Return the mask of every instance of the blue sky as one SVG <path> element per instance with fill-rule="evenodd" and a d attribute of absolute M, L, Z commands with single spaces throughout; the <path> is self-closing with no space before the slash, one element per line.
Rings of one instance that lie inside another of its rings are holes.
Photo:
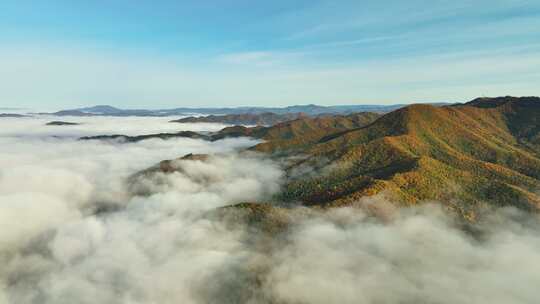
<path fill-rule="evenodd" d="M 540 95 L 540 0 L 410 1 L 247 1 L 146 1 L 110 0 L 78 1 L 0 0 L 0 106 L 40 108 L 62 108 L 96 104 L 110 104 L 128 108 L 145 107 L 265 105 L 269 106 L 312 103 L 323 104 L 380 104 L 447 101 L 464 101 L 479 96 L 514 95 Z"/>

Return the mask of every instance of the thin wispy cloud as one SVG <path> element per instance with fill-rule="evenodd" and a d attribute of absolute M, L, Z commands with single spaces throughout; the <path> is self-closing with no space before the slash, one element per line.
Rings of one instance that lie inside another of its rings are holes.
<path fill-rule="evenodd" d="M 288 64 L 294 61 L 302 58 L 306 54 L 296 51 L 285 52 L 273 51 L 254 51 L 252 52 L 247 52 L 233 53 L 221 55 L 217 58 L 220 63 L 230 64 L 237 65 L 245 65 L 255 67 L 267 67 L 283 65 Z"/>
<path fill-rule="evenodd" d="M 310 49 L 315 48 L 327 48 L 353 46 L 359 46 L 369 44 L 374 44 L 402 38 L 404 36 L 381 36 L 379 37 L 372 37 L 350 40 L 338 41 L 334 41 L 315 44 L 305 46 L 304 48 Z"/>
<path fill-rule="evenodd" d="M 91 56 L 85 51 L 62 52 L 55 50 L 36 49 L 26 52 L 37 56 L 21 56 L 16 52 L 2 52 L 0 63 L 3 68 L 0 72 L 1 95 L 6 104 L 32 105 L 36 109 L 51 109 L 108 103 L 140 108 L 145 107 L 162 108 L 183 105 L 195 106 L 238 105 L 287 105 L 293 103 L 347 104 L 354 103 L 396 103 L 423 100 L 427 101 L 468 100 L 481 94 L 492 95 L 536 95 L 540 60 L 538 48 L 519 47 L 495 51 L 463 51 L 432 55 L 421 54 L 417 56 L 357 59 L 326 64 L 317 60 L 313 53 L 305 51 L 302 57 L 277 57 L 266 53 L 232 55 L 233 61 L 219 63 L 214 59 L 212 65 L 187 65 L 168 60 L 162 61 L 146 56 L 134 56 L 122 58 L 105 53 L 97 53 Z"/>

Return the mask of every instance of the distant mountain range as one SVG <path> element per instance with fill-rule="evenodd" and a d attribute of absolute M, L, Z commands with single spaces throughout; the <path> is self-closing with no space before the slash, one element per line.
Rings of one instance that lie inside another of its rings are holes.
<path fill-rule="evenodd" d="M 213 141 L 234 137 L 249 137 L 269 139 L 276 139 L 275 136 L 279 137 L 283 136 L 297 137 L 298 134 L 294 134 L 296 127 L 302 130 L 301 138 L 305 141 L 313 140 L 314 135 L 317 139 L 321 132 L 328 133 L 337 132 L 368 125 L 376 120 L 381 115 L 376 113 L 366 112 L 360 112 L 347 115 L 338 115 L 311 117 L 304 116 L 293 118 L 288 121 L 276 124 L 272 126 L 258 126 L 254 127 L 236 126 L 227 127 L 217 132 L 213 132 L 199 133 L 191 131 L 183 131 L 172 133 L 162 133 L 130 136 L 119 134 L 81 137 L 80 140 L 111 140 L 119 142 L 136 142 L 144 140 L 157 138 L 162 139 L 181 138 L 189 138 Z"/>
<path fill-rule="evenodd" d="M 26 115 L 11 113 L 0 113 L 0 118 L 15 118 L 26 117 Z"/>
<path fill-rule="evenodd" d="M 209 115 L 248 114 L 261 114 L 265 113 L 284 114 L 295 114 L 302 113 L 306 115 L 312 116 L 324 114 L 348 114 L 356 112 L 371 112 L 386 113 L 407 105 L 402 104 L 388 105 L 350 105 L 324 106 L 312 105 L 297 105 L 286 107 L 245 107 L 223 108 L 180 108 L 155 110 L 133 109 L 121 109 L 107 105 L 101 105 L 90 107 L 74 109 L 64 110 L 52 113 L 41 113 L 44 114 L 50 114 L 58 116 L 169 116 L 199 114 Z M 436 103 L 432 105 L 446 105 L 446 103 Z"/>
<path fill-rule="evenodd" d="M 70 122 L 62 121 L 52 121 L 45 124 L 48 126 L 70 126 L 79 125 L 79 123 Z"/>
<path fill-rule="evenodd" d="M 270 126 L 279 123 L 292 120 L 306 116 L 304 113 L 291 113 L 279 114 L 268 112 L 257 114 L 250 113 L 244 114 L 206 115 L 208 116 L 192 116 L 170 121 L 174 123 L 197 123 L 201 122 L 208 123 L 218 123 L 240 125 L 263 125 Z"/>

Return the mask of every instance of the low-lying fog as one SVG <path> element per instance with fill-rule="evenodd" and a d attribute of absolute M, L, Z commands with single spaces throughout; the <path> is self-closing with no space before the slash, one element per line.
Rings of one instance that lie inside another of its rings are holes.
<path fill-rule="evenodd" d="M 83 123 L 77 126 L 44 126 L 47 121 L 59 119 L 41 118 L 0 119 L 0 303 L 130 303 L 499 303 L 540 303 L 537 286 L 540 281 L 540 223 L 538 217 L 508 209 L 496 211 L 475 228 L 476 233 L 465 232 L 435 204 L 396 211 L 385 221 L 376 220 L 357 210 L 339 209 L 298 221 L 283 239 L 264 238 L 250 229 L 225 223 L 206 214 L 217 207 L 244 201 L 263 201 L 279 191 L 284 174 L 278 165 L 261 156 L 238 156 L 235 151 L 256 144 L 254 140 L 243 138 L 209 142 L 184 138 L 164 141 L 155 139 L 126 144 L 74 140 L 78 136 L 119 133 L 131 135 L 186 130 L 213 131 L 223 127 L 217 124 L 181 124 L 167 123 L 171 118 L 66 118 L 61 120 Z M 182 161 L 183 172 L 163 176 L 165 183 L 148 182 L 152 195 L 132 196 L 126 189 L 125 182 L 127 177 L 162 160 L 180 157 L 188 153 L 223 153 L 206 162 Z M 388 203 L 381 197 L 366 199 L 368 203 L 384 206 Z"/>
<path fill-rule="evenodd" d="M 56 136 L 65 137 L 120 134 L 133 136 L 136 135 L 166 132 L 175 132 L 188 130 L 193 131 L 218 131 L 226 125 L 215 123 L 199 123 L 195 124 L 175 123 L 170 123 L 169 121 L 181 118 L 186 116 L 150 117 L 111 117 L 99 116 L 95 117 L 59 116 L 38 115 L 33 117 L 13 118 L 1 118 L 0 125 L 7 126 L 0 131 L 0 135 L 5 136 Z M 47 122 L 58 121 L 77 123 L 80 125 L 62 126 L 45 126 Z"/>

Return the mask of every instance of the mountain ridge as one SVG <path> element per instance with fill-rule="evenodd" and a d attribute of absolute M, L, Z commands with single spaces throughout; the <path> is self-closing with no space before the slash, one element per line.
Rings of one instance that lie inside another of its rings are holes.
<path fill-rule="evenodd" d="M 219 132 L 258 137 L 266 141 L 250 148 L 250 150 L 264 153 L 284 164 L 287 176 L 282 192 L 277 200 L 310 207 L 325 208 L 355 205 L 362 197 L 383 194 L 391 198 L 396 204 L 408 206 L 427 201 L 438 201 L 472 222 L 479 217 L 483 210 L 496 206 L 512 206 L 536 212 L 540 209 L 540 152 L 538 138 L 539 134 L 540 98 L 534 97 L 520 98 L 502 97 L 495 99 L 484 99 L 465 104 L 439 107 L 421 104 L 410 105 L 385 114 L 372 121 L 361 124 L 352 123 L 352 119 L 342 117 L 301 119 L 277 124 L 269 128 L 228 127 Z"/>
<path fill-rule="evenodd" d="M 343 168 L 332 173 L 336 176 L 344 176 L 335 180 L 336 184 L 348 182 L 351 177 L 359 177 L 364 184 L 355 189 L 359 194 L 349 193 L 333 201 L 331 196 L 327 201 L 335 205 L 347 204 L 367 193 L 378 193 L 384 190 L 389 191 L 402 202 L 414 203 L 424 200 L 443 200 L 451 195 L 435 189 L 452 189 L 454 197 L 459 197 L 464 203 L 459 208 L 469 207 L 469 203 L 480 205 L 487 201 L 498 204 L 504 204 L 509 201 L 503 197 L 494 197 L 491 192 L 506 188 L 505 195 L 509 193 L 528 203 L 517 204 L 526 209 L 537 209 L 540 205 L 540 197 L 535 193 L 540 187 L 540 157 L 536 150 L 520 143 L 520 138 L 511 133 L 507 113 L 515 114 L 517 110 L 508 112 L 508 105 L 489 108 L 479 108 L 469 105 L 437 108 L 425 105 L 413 105 L 384 115 L 372 124 L 355 130 L 351 130 L 330 140 L 317 143 L 304 152 L 316 158 L 325 157 L 332 159 L 334 166 Z M 540 115 L 540 102 L 535 105 L 536 115 Z M 310 194 L 314 197 L 325 197 L 321 193 Z M 296 198 L 293 194 L 292 199 L 307 199 L 304 195 Z M 520 108 L 521 104 L 511 104 L 512 108 Z M 456 186 L 466 190 L 457 191 Z M 520 118 L 525 113 L 519 113 Z"/>
<path fill-rule="evenodd" d="M 258 114 L 253 114 L 249 113 L 243 114 L 228 114 L 220 115 L 198 116 L 192 116 L 169 121 L 173 123 L 198 123 L 202 122 L 207 123 L 219 123 L 239 125 L 259 125 L 270 126 L 278 123 L 296 119 L 307 115 L 302 112 L 296 113 L 277 114 L 270 112 L 266 112 Z"/>
<path fill-rule="evenodd" d="M 307 105 L 296 105 L 284 107 L 235 107 L 229 108 L 225 107 L 207 108 L 192 108 L 186 107 L 167 109 L 148 110 L 142 109 L 121 109 L 107 105 L 102 105 L 72 109 L 61 110 L 53 113 L 39 113 L 60 116 L 155 116 L 159 117 L 181 115 L 204 114 L 202 115 L 255 114 L 271 113 L 278 114 L 297 114 L 302 113 L 306 115 L 313 116 L 324 114 L 344 115 L 359 112 L 374 112 L 383 113 L 395 110 L 407 104 L 381 105 L 346 105 L 324 106 L 309 104 Z M 431 103 L 439 106 L 446 105 L 449 103 Z"/>

